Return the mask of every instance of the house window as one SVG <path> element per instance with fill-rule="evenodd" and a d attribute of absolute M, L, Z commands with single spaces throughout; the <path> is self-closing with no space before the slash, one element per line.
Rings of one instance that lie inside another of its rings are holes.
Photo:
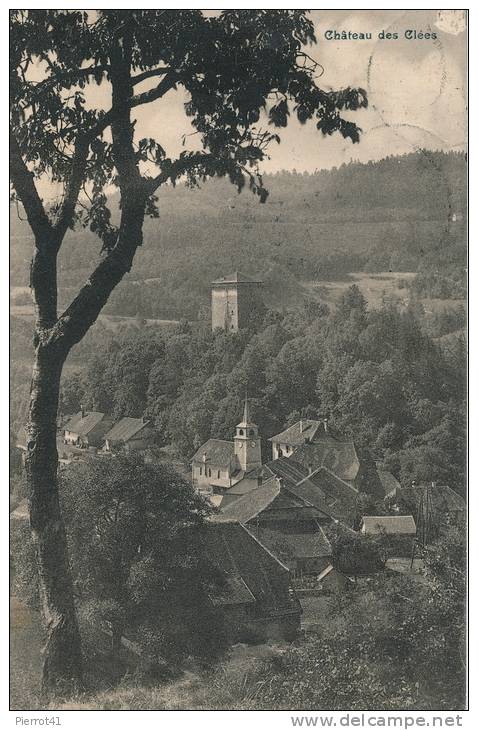
<path fill-rule="evenodd" d="M 208 476 L 211 477 L 212 475 L 211 469 L 209 467 L 208 472 Z"/>
<path fill-rule="evenodd" d="M 221 475 L 221 473 L 219 469 L 217 473 L 217 478 L 220 479 Z"/>
<path fill-rule="evenodd" d="M 199 475 L 202 476 L 202 466 L 200 466 L 199 471 Z"/>

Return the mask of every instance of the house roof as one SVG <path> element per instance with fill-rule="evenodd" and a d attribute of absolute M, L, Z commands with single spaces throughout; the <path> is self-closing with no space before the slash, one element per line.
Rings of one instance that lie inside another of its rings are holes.
<path fill-rule="evenodd" d="M 322 466 L 327 467 L 330 471 L 341 479 L 347 481 L 353 481 L 357 476 L 360 466 L 359 459 L 353 441 L 340 440 L 331 435 L 327 436 L 311 443 L 305 443 L 295 449 L 293 456 L 294 461 L 311 468 L 315 470 Z"/>
<path fill-rule="evenodd" d="M 400 483 L 398 481 L 391 472 L 382 469 L 377 467 L 377 472 L 381 483 L 384 490 L 385 496 L 391 495 L 396 489 L 400 487 Z"/>
<path fill-rule="evenodd" d="M 230 464 L 235 458 L 235 447 L 233 442 L 217 439 L 210 439 L 198 449 L 192 458 L 192 462 L 204 462 L 204 455 L 206 458 L 206 462 L 212 466 L 225 466 Z"/>
<path fill-rule="evenodd" d="M 146 426 L 150 424 L 149 420 L 145 422 L 142 418 L 122 417 L 105 435 L 105 439 L 112 441 L 117 441 L 126 442 L 134 436 Z"/>
<path fill-rule="evenodd" d="M 416 535 L 416 526 L 415 521 L 412 515 L 394 516 L 381 516 L 364 516 L 362 519 L 362 532 L 369 534 L 379 534 L 383 532 L 390 535 Z"/>
<path fill-rule="evenodd" d="M 322 466 L 307 477 L 308 481 L 321 490 L 324 494 L 328 505 L 332 506 L 339 503 L 352 509 L 355 508 L 358 492 L 358 490 L 350 484 L 341 479 L 335 474 L 330 471 L 327 467 Z"/>
<path fill-rule="evenodd" d="M 321 422 L 317 420 L 306 419 L 302 419 L 278 434 L 270 438 L 269 441 L 276 443 L 283 443 L 293 446 L 297 446 L 305 443 L 307 439 L 311 440 L 319 427 Z"/>
<path fill-rule="evenodd" d="M 240 575 L 226 575 L 224 585 L 219 589 L 213 589 L 209 594 L 214 605 L 231 605 L 250 604 L 255 602 L 255 598 Z"/>
<path fill-rule="evenodd" d="M 258 488 L 257 480 L 260 479 L 262 485 L 271 478 L 275 476 L 275 473 L 266 465 L 262 465 L 247 473 L 228 490 L 227 494 L 232 496 L 234 498 L 252 491 Z"/>
<path fill-rule="evenodd" d="M 267 465 L 272 471 L 283 479 L 284 487 L 296 496 L 306 501 L 328 517 L 341 520 L 347 518 L 347 513 L 355 505 L 356 493 L 354 489 L 327 470 L 322 468 L 318 472 L 308 475 L 308 469 L 301 464 L 294 461 L 293 456 L 288 458 L 284 457 L 271 461 Z"/>
<path fill-rule="evenodd" d="M 203 540 L 207 558 L 222 571 L 226 578 L 226 587 L 233 591 L 233 595 L 229 594 L 226 599 L 230 603 L 234 600 L 243 603 L 249 591 L 259 608 L 271 614 L 297 613 L 300 609 L 289 593 L 289 572 L 286 566 L 275 556 L 243 525 L 236 522 L 220 523 L 209 521 Z M 219 594 L 223 593 L 223 589 L 219 589 Z M 248 591 L 244 591 L 244 585 Z"/>
<path fill-rule="evenodd" d="M 279 557 L 287 565 L 292 559 L 328 557 L 332 556 L 332 547 L 320 526 L 313 519 L 306 522 L 290 523 L 283 522 L 261 526 L 257 532 L 257 537 L 271 552 Z"/>
<path fill-rule="evenodd" d="M 80 412 L 71 417 L 66 423 L 64 427 L 67 430 L 82 436 L 86 436 L 102 422 L 105 417 L 105 414 L 101 412 L 91 411 L 80 411 Z"/>
<path fill-rule="evenodd" d="M 265 508 L 269 506 L 280 493 L 280 482 L 277 478 L 272 478 L 259 487 L 239 497 L 222 508 L 221 512 L 211 517 L 211 521 L 216 522 L 227 522 L 236 521 L 245 524 L 262 512 Z"/>
<path fill-rule="evenodd" d="M 212 282 L 213 285 L 220 285 L 230 283 L 232 284 L 237 283 L 262 284 L 262 281 L 253 279 L 253 278 L 238 271 L 235 271 L 230 274 Z"/>

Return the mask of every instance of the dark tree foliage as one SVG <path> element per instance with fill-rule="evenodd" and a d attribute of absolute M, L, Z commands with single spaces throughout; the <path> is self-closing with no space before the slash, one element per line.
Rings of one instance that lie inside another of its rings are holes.
<path fill-rule="evenodd" d="M 31 525 L 37 551 L 43 610 L 48 632 L 43 678 L 45 691 L 57 690 L 81 683 L 81 650 L 64 526 L 59 505 L 57 477 L 56 423 L 62 367 L 71 349 L 87 333 L 120 280 L 131 269 L 136 250 L 141 244 L 144 215 L 157 215 L 155 192 L 163 185 L 185 179 L 191 186 L 210 176 L 226 177 L 240 190 L 247 182 L 263 203 L 267 196 L 258 167 L 271 143 L 280 141 L 273 128 L 283 127 L 292 113 L 303 123 L 311 119 L 325 136 L 336 132 L 358 142 L 359 128 L 341 114 L 367 105 L 365 91 L 351 88 L 336 92 L 320 90 L 315 81 L 317 64 L 305 50 L 315 40 L 313 25 L 303 10 L 227 10 L 210 19 L 197 10 L 104 10 L 89 12 L 53 10 L 12 10 L 11 15 L 10 74 L 11 96 L 10 168 L 15 197 L 21 201 L 35 239 L 30 281 L 36 316 L 34 340 L 35 354 L 28 425 L 28 451 L 26 460 Z M 132 110 L 160 99 L 181 85 L 189 96 L 185 111 L 199 136 L 201 151 L 185 150 L 175 160 L 168 157 L 159 140 L 137 137 Z M 103 258 L 65 311 L 58 313 L 57 257 L 66 233 L 79 221 L 88 226 L 102 241 Z M 38 193 L 35 180 L 46 175 L 63 186 L 62 198 L 47 208 Z M 103 85 L 112 105 L 105 110 L 87 103 L 90 84 Z M 111 185 L 119 190 L 120 221 L 113 224 L 107 194 Z M 261 115 L 272 124 L 264 130 Z"/>

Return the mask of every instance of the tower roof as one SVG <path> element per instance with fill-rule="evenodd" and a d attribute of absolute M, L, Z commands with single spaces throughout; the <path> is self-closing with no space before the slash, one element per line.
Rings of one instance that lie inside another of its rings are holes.
<path fill-rule="evenodd" d="M 263 282 L 259 280 L 254 279 L 238 271 L 232 273 L 212 282 L 213 285 L 236 284 L 262 284 Z"/>
<path fill-rule="evenodd" d="M 249 412 L 248 398 L 246 393 L 244 404 L 243 418 L 241 422 L 237 426 L 237 427 L 241 427 L 256 426 L 256 424 L 251 420 Z"/>

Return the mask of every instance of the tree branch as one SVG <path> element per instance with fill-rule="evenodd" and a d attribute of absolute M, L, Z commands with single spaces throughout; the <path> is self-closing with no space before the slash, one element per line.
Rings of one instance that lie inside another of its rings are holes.
<path fill-rule="evenodd" d="M 174 72 L 170 72 L 170 74 L 163 79 L 157 86 L 150 90 L 134 96 L 127 102 L 129 107 L 133 108 L 137 106 L 157 100 L 166 94 L 170 89 L 174 88 L 179 80 L 179 75 Z"/>
<path fill-rule="evenodd" d="M 55 232 L 57 236 L 58 246 L 60 246 L 66 233 L 67 229 L 71 226 L 81 187 L 84 181 L 84 176 L 87 163 L 89 145 L 90 141 L 81 136 L 77 141 L 66 188 L 66 192 L 55 228 Z"/>
<path fill-rule="evenodd" d="M 10 176 L 16 192 L 22 203 L 26 213 L 28 221 L 34 234 L 37 239 L 42 239 L 51 234 L 52 230 L 51 223 L 46 213 L 41 199 L 35 185 L 33 175 L 28 169 L 21 153 L 20 147 L 14 134 L 10 131 Z"/>
<path fill-rule="evenodd" d="M 168 67 L 152 69 L 143 72 L 135 76 L 131 79 L 133 85 L 136 85 L 152 77 L 166 74 L 172 70 Z"/>
<path fill-rule="evenodd" d="M 113 90 L 113 105 L 114 115 L 111 120 L 113 158 L 118 174 L 121 197 L 121 219 L 117 242 L 113 249 L 97 267 L 77 296 L 61 316 L 49 335 L 50 342 L 61 342 L 66 352 L 83 337 L 96 320 L 114 288 L 131 268 L 134 256 L 138 246 L 142 244 L 142 230 L 146 200 L 148 195 L 148 188 L 139 171 L 133 144 L 133 128 L 130 117 L 130 106 L 132 83 L 130 72 L 130 53 L 127 43 L 122 46 L 117 45 L 111 52 L 111 78 Z M 72 192 L 78 194 L 76 187 L 77 181 L 75 176 L 72 185 Z"/>

